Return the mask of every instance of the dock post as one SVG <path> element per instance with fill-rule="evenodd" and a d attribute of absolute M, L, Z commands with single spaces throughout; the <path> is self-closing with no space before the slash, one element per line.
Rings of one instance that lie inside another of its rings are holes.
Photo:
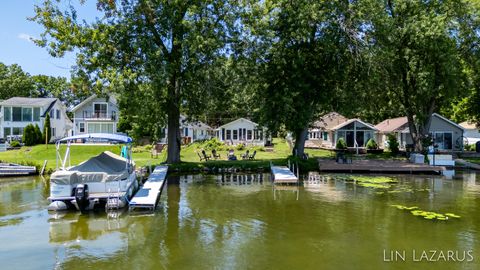
<path fill-rule="evenodd" d="M 41 170 L 40 175 L 43 175 L 47 164 L 48 160 L 45 160 Z"/>

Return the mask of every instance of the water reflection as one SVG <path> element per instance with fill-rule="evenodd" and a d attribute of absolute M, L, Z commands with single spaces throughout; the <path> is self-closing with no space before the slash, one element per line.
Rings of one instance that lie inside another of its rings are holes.
<path fill-rule="evenodd" d="M 457 172 L 451 180 L 441 176 L 394 176 L 399 182 L 384 190 L 359 186 L 336 178 L 332 175 L 313 173 L 304 176 L 304 186 L 291 186 L 284 190 L 272 185 L 269 174 L 170 175 L 158 209 L 149 216 L 130 215 L 126 212 L 81 214 L 73 212 L 53 215 L 46 212 L 45 184 L 41 179 L 32 178 L 0 182 L 0 239 L 9 245 L 0 245 L 0 260 L 4 269 L 30 268 L 35 269 L 66 268 L 71 269 L 239 269 L 247 268 L 270 269 L 315 269 L 319 267 L 334 269 L 354 268 L 359 269 L 375 269 L 396 268 L 396 264 L 386 265 L 381 256 L 383 249 L 410 249 L 475 250 L 476 261 L 469 264 L 434 264 L 434 269 L 478 269 L 480 211 L 480 177 L 471 172 Z M 458 220 L 439 222 L 424 220 L 390 206 L 392 204 L 401 204 L 444 213 L 452 212 L 463 217 Z M 419 268 L 418 264 L 406 263 L 401 265 L 406 269 Z M 422 264 L 421 269 L 431 266 Z"/>

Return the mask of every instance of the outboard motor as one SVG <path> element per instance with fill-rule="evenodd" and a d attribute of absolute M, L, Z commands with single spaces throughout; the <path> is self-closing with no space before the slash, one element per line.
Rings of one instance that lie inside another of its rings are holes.
<path fill-rule="evenodd" d="M 78 184 L 75 189 L 75 199 L 78 206 L 79 210 L 83 212 L 85 210 L 86 210 L 89 205 L 89 198 L 88 200 L 89 194 L 89 189 L 87 184 Z"/>

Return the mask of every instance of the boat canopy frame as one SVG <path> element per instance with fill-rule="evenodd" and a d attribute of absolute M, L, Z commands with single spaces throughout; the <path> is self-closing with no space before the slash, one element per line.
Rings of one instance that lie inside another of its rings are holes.
<path fill-rule="evenodd" d="M 70 148 L 71 142 L 78 140 L 96 140 L 104 142 L 117 143 L 125 145 L 127 150 L 126 161 L 126 169 L 130 171 L 130 167 L 131 169 L 133 164 L 132 157 L 132 138 L 124 135 L 117 134 L 97 133 L 92 134 L 86 134 L 78 135 L 67 137 L 61 139 L 56 142 L 56 169 L 59 170 L 59 164 L 62 171 L 71 166 L 70 152 Z M 60 147 L 62 142 L 66 142 L 67 146 L 66 152 L 62 158 L 60 151 Z M 68 167 L 66 166 L 68 162 Z"/>

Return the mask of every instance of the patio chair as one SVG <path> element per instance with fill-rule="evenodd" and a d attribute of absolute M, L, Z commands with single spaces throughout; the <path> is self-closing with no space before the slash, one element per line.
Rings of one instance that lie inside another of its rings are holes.
<path fill-rule="evenodd" d="M 206 160 L 205 157 L 204 157 L 198 152 L 196 152 L 198 156 L 200 159 L 200 161 L 205 160 Z"/>
<path fill-rule="evenodd" d="M 215 159 L 219 159 L 220 158 L 220 154 L 217 154 L 216 150 L 214 148 L 212 151 L 212 157 Z"/>
<path fill-rule="evenodd" d="M 251 160 L 254 160 L 256 155 L 256 150 L 254 150 L 253 154 L 248 157 L 250 161 Z"/>
<path fill-rule="evenodd" d="M 211 156 L 206 154 L 205 150 L 202 150 L 202 154 L 205 160 L 208 161 L 211 157 Z"/>
<path fill-rule="evenodd" d="M 249 150 L 246 150 L 245 154 L 242 154 L 241 156 L 243 160 L 244 158 L 244 160 L 249 158 Z"/>
<path fill-rule="evenodd" d="M 229 150 L 227 157 L 228 160 L 237 160 L 237 157 L 235 155 L 233 150 Z"/>

